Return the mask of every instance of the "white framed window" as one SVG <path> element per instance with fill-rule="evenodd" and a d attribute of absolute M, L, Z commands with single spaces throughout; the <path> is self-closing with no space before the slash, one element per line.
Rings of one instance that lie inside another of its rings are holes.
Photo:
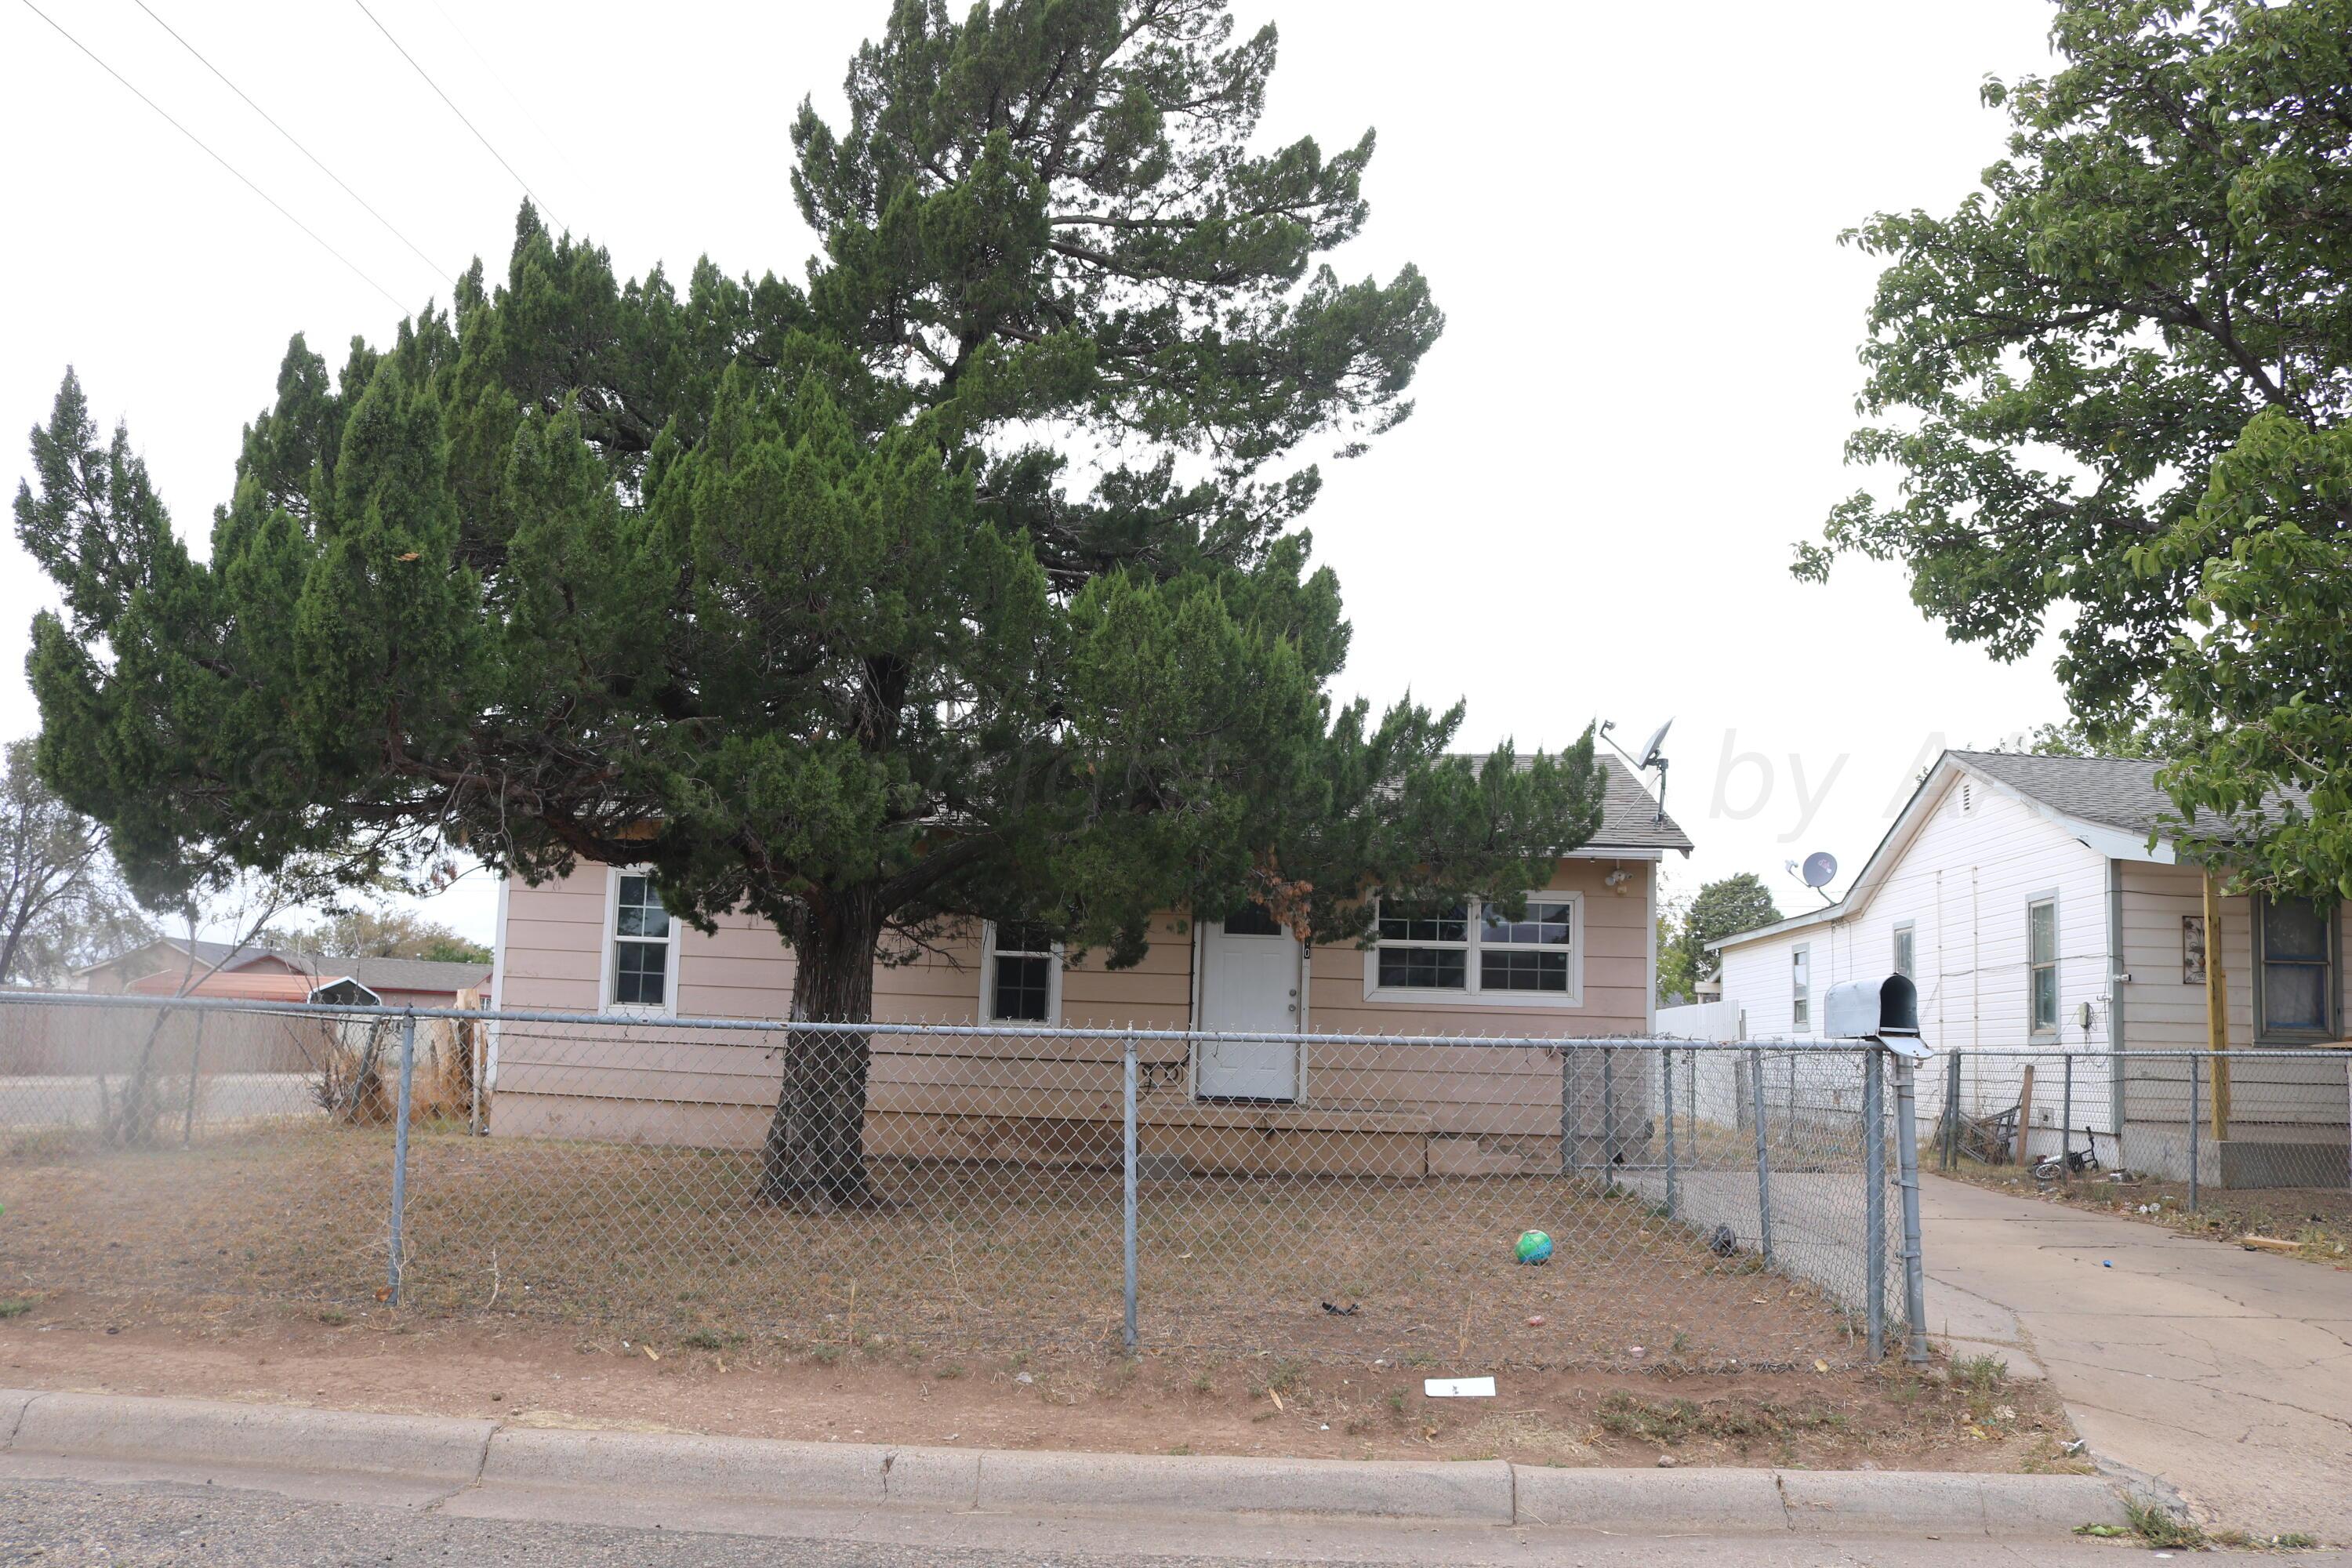
<path fill-rule="evenodd" d="M 2048 1038 L 2057 1036 L 2060 989 L 2058 934 L 2055 895 L 2032 899 L 2027 906 L 2027 947 L 2029 1030 L 2034 1037 Z"/>
<path fill-rule="evenodd" d="M 1061 1011 L 1062 947 L 1041 927 L 1028 923 L 990 921 L 983 931 L 982 1017 L 991 1023 L 1029 1022 L 1051 1026 L 1058 1024 Z"/>
<path fill-rule="evenodd" d="M 1908 920 L 1896 924 L 1893 930 L 1891 967 L 1894 973 L 1916 980 L 1916 924 Z"/>
<path fill-rule="evenodd" d="M 1576 892 L 1539 891 L 1528 893 L 1524 913 L 1515 921 L 1480 900 L 1423 913 L 1376 913 L 1374 947 L 1365 957 L 1365 996 L 1371 999 L 1464 1003 L 1501 1006 L 1580 1006 L 1581 1003 L 1581 895 Z"/>
<path fill-rule="evenodd" d="M 614 868 L 609 876 L 603 963 L 603 1001 L 607 1011 L 668 1015 L 675 1014 L 679 925 L 662 905 L 648 871 L 643 868 Z"/>
<path fill-rule="evenodd" d="M 1810 1010 L 1810 946 L 1801 944 L 1791 951 L 1791 1026 L 1793 1031 L 1801 1032 L 1810 1030 L 1811 1024 Z"/>

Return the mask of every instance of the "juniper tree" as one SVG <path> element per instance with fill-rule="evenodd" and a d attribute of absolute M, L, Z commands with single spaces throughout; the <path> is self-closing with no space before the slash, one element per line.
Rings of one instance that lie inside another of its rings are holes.
<path fill-rule="evenodd" d="M 667 907 L 699 926 L 739 910 L 772 921 L 793 953 L 797 1019 L 868 1021 L 875 966 L 982 919 L 1034 921 L 1121 965 L 1140 958 L 1150 914 L 1266 901 L 1325 941 L 1361 932 L 1363 897 L 1516 900 L 1597 825 L 1600 788 L 1589 736 L 1556 758 L 1450 758 L 1462 710 L 1334 701 L 1349 626 L 1298 521 L 1317 494 L 1318 443 L 1350 453 L 1410 412 L 1404 392 L 1442 322 L 1418 272 L 1345 283 L 1318 259 L 1360 231 L 1370 136 L 1328 155 L 1312 140 L 1253 150 L 1276 34 L 1235 37 L 1223 0 L 1016 0 L 965 16 L 908 0 L 851 65 L 845 127 L 801 108 L 793 195 L 824 245 L 803 285 L 695 270 L 619 282 L 604 253 L 522 216 L 503 281 L 474 269 L 382 349 L 356 343 L 336 374 L 297 337 L 199 563 L 174 534 L 123 434 L 103 445 L 70 374 L 16 503 L 19 534 L 65 591 L 34 632 L 42 769 L 67 798 L 108 823 L 128 870 L 158 897 L 219 864 L 262 866 L 335 850 L 363 878 L 455 842 L 495 868 L 538 879 L 588 863 L 648 865 Z M 776 1198 L 859 1196 L 867 1040 L 855 1030 L 795 1033 L 766 1150 L 765 1189 Z"/>

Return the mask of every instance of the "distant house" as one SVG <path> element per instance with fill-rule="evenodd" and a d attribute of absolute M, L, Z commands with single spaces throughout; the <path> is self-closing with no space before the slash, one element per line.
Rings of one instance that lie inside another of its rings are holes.
<path fill-rule="evenodd" d="M 269 946 L 234 948 L 226 942 L 167 937 L 76 973 L 74 989 L 107 994 L 175 994 L 196 975 L 187 994 L 205 997 L 272 1001 L 336 1001 L 383 1005 L 446 1007 L 487 1004 L 493 965 L 488 963 L 454 963 L 405 958 L 325 956 Z"/>
<path fill-rule="evenodd" d="M 1941 755 L 1840 901 L 1709 945 L 1722 954 L 1723 1006 L 1735 1010 L 1745 1037 L 1763 1040 L 1817 1032 L 1822 995 L 1834 984 L 1904 972 L 1916 983 L 1925 1043 L 1962 1052 L 2005 1047 L 2092 1049 L 2110 1058 L 2105 1065 L 2077 1063 L 2071 1103 L 2057 1063 L 2037 1069 L 2027 1142 L 2032 1153 L 2057 1149 L 2062 1117 L 2080 1149 L 2088 1127 L 2106 1164 L 2123 1163 L 2178 1178 L 2188 1165 L 2191 1121 L 2188 1067 L 2179 1060 L 2130 1063 L 2130 1051 L 2207 1048 L 2207 952 L 2218 952 L 2226 984 L 2229 1045 L 2310 1052 L 2309 1062 L 2247 1064 L 2233 1075 L 2227 1137 L 2214 1136 L 2210 1068 L 2203 1069 L 2198 1149 L 2204 1180 L 2233 1185 L 2271 1185 L 2283 1171 L 2345 1169 L 2347 1062 L 2323 1047 L 2342 1042 L 2346 911 L 2338 903 L 2224 897 L 2217 933 L 2205 930 L 2202 871 L 2176 856 L 2177 809 L 2155 783 L 2156 762 L 1950 751 Z M 1963 1059 L 1962 1106 L 1975 1116 L 2018 1105 L 2023 1097 L 2021 1063 Z"/>

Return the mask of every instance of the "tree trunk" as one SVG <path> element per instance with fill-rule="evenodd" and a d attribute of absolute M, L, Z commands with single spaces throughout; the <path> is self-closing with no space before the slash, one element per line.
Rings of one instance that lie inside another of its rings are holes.
<path fill-rule="evenodd" d="M 761 1194 L 772 1202 L 812 1201 L 837 1205 L 859 1202 L 867 1193 L 862 1146 L 871 1038 L 865 1032 L 793 1030 L 786 1033 L 783 1081 L 765 1143 Z M 879 915 L 869 900 L 854 898 L 833 900 L 809 916 L 806 937 L 797 945 L 793 1020 L 860 1024 L 871 1021 L 875 955 L 880 930 Z"/>

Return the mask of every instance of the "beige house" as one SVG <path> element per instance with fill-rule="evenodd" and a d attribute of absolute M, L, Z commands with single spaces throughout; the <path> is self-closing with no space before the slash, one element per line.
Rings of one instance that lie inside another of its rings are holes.
<path fill-rule="evenodd" d="M 1116 1135 L 1120 1071 L 1114 1041 L 1023 1041 L 1019 1025 L 1234 1033 L 1578 1037 L 1646 1034 L 1654 1022 L 1657 879 L 1664 856 L 1693 847 L 1630 769 L 1609 758 L 1604 820 L 1591 842 L 1564 858 L 1517 922 L 1486 919 L 1475 905 L 1444 920 L 1388 922 L 1375 945 L 1301 942 L 1261 910 L 1201 921 L 1171 911 L 1154 918 L 1144 961 L 1123 971 L 988 923 L 951 944 L 877 967 L 874 1011 L 878 1021 L 1011 1026 L 1004 1033 L 951 1043 L 877 1038 L 870 1080 L 868 1151 L 1013 1158 L 1093 1148 L 1106 1125 Z M 504 1007 L 606 1014 L 647 1024 L 625 1048 L 603 1031 L 500 1026 L 492 1131 L 740 1146 L 758 1142 L 777 1092 L 772 1037 L 659 1029 L 667 1016 L 784 1018 L 792 1008 L 793 957 L 771 926 L 740 915 L 706 935 L 667 917 L 643 874 L 587 865 L 568 879 L 534 887 L 512 879 L 501 889 L 495 986 Z M 1145 1042 L 1146 1145 L 1209 1163 L 1234 1127 L 1253 1128 L 1253 1169 L 1346 1133 L 1355 1166 L 1419 1172 L 1432 1161 L 1512 1161 L 1501 1145 L 1512 1131 L 1545 1139 L 1546 1158 L 1558 1159 L 1563 1096 L 1560 1061 L 1537 1051 L 1383 1044 L 1308 1048 L 1272 1039 Z"/>

